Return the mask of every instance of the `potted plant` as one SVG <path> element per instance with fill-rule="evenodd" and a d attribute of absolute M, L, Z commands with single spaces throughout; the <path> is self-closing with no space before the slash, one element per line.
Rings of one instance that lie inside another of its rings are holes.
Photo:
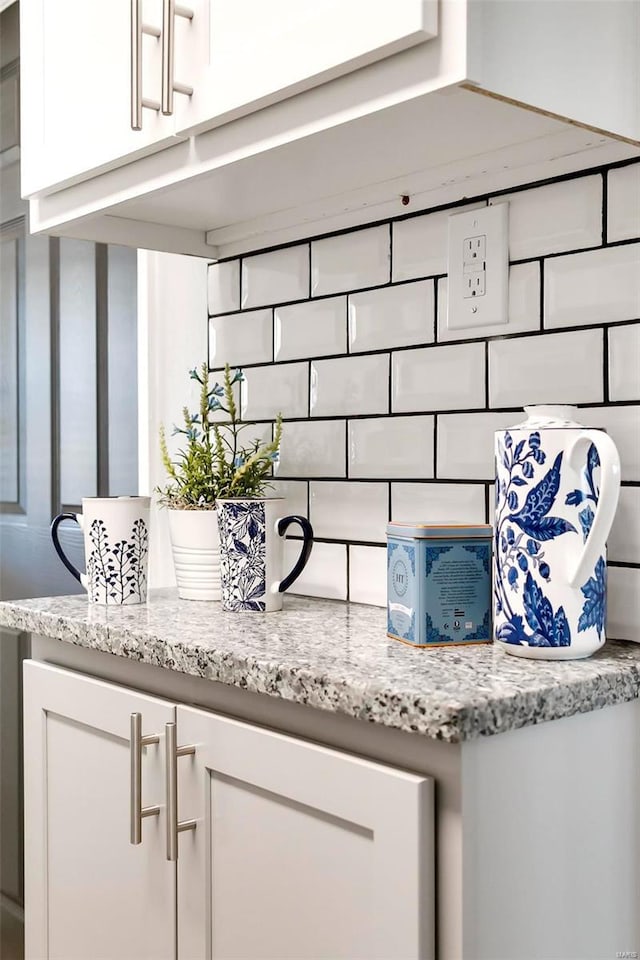
<path fill-rule="evenodd" d="M 160 503 L 168 508 L 169 529 L 179 596 L 184 599 L 199 600 L 220 600 L 220 552 L 216 502 L 221 496 L 258 497 L 264 493 L 273 463 L 277 459 L 282 430 L 281 417 L 277 418 L 273 442 L 264 445 L 258 439 L 246 446 L 240 444 L 240 432 L 254 425 L 240 422 L 234 395 L 234 385 L 244 379 L 242 371 L 225 368 L 223 385 L 216 383 L 211 387 L 208 365 L 205 361 L 198 369 L 190 370 L 190 378 L 200 385 L 198 411 L 192 414 L 186 406 L 183 410 L 183 427 L 174 426 L 173 435 L 184 437 L 186 442 L 174 459 L 170 456 L 164 426 L 160 430 L 160 449 L 168 480 L 165 487 L 157 489 Z M 228 419 L 213 423 L 210 416 L 215 413 L 227 414 Z"/>

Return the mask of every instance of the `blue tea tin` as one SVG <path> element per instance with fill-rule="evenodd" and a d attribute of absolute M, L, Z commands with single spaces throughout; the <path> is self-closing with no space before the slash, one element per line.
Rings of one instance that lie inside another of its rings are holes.
<path fill-rule="evenodd" d="M 423 647 L 472 643 L 492 642 L 491 589 L 492 528 L 489 524 L 459 524 L 451 522 L 419 523 L 392 522 L 387 525 L 388 636 L 412 645 Z"/>

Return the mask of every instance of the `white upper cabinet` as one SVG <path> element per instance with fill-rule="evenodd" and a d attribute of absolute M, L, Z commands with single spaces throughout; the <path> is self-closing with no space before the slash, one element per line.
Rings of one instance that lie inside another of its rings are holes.
<path fill-rule="evenodd" d="M 175 54 L 175 81 L 193 87 L 193 96 L 175 95 L 176 131 L 183 133 L 198 132 L 267 105 L 432 38 L 437 35 L 437 0 L 257 0 L 190 0 L 194 15 L 191 21 L 176 15 L 174 30 Z"/>
<path fill-rule="evenodd" d="M 26 196 L 79 179 L 163 147 L 173 140 L 174 121 L 160 113 L 162 0 L 43 0 L 21 0 L 21 39 L 22 193 Z M 135 97 L 157 104 L 158 109 L 142 108 L 142 130 L 131 128 Z M 140 75 L 132 67 L 132 57 L 138 52 L 141 61 Z"/>

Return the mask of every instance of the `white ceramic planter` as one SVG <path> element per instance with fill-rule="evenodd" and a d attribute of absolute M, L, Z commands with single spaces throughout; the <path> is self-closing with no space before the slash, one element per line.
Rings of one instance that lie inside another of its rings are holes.
<path fill-rule="evenodd" d="M 169 527 L 178 592 L 181 599 L 194 600 L 219 601 L 221 596 L 220 587 L 220 557 L 218 523 L 215 509 L 207 510 L 176 510 L 168 509 Z"/>

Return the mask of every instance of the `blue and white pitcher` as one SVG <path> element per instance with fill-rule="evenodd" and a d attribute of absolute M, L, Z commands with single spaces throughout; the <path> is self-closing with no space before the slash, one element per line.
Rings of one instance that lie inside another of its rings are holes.
<path fill-rule="evenodd" d="M 620 488 L 620 459 L 614 443 L 604 431 L 588 429 L 576 422 L 577 409 L 570 406 L 526 406 L 527 420 L 514 428 L 496 433 L 496 505 L 494 567 L 495 581 L 495 636 L 507 652 L 524 657 L 544 659 L 571 659 L 588 657 L 605 643 L 606 597 L 606 540 L 614 519 Z"/>

